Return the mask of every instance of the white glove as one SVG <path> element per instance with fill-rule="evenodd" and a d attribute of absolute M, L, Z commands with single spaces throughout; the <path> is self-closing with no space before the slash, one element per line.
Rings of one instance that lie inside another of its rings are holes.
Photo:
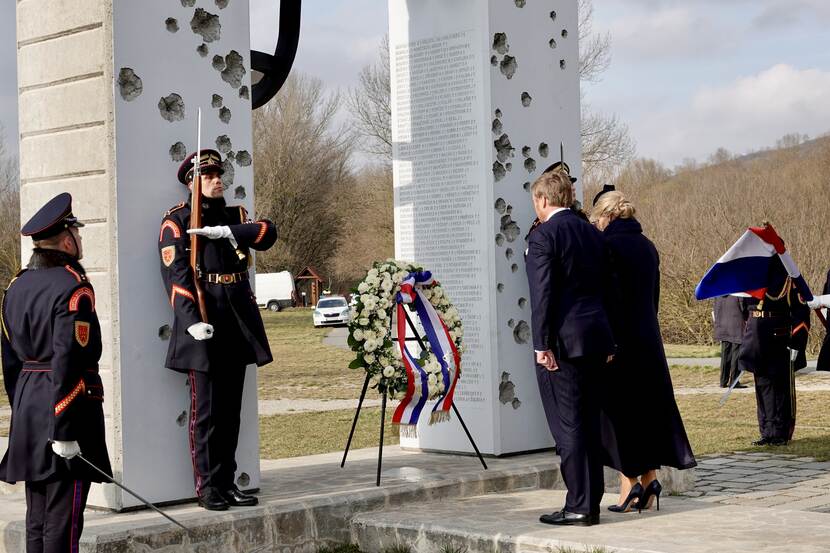
<path fill-rule="evenodd" d="M 188 229 L 187 234 L 196 234 L 213 240 L 225 238 L 229 239 L 233 237 L 233 234 L 228 226 L 208 226 L 203 228 L 193 229 Z"/>
<path fill-rule="evenodd" d="M 207 323 L 201 322 L 194 324 L 187 328 L 187 332 L 195 339 L 200 341 L 205 340 L 212 338 L 214 331 L 213 326 Z"/>
<path fill-rule="evenodd" d="M 814 295 L 813 299 L 807 302 L 807 306 L 812 310 L 823 308 L 830 308 L 830 294 L 825 294 L 827 295 L 815 296 Z"/>
<path fill-rule="evenodd" d="M 63 458 L 70 459 L 82 452 L 77 441 L 52 441 L 52 449 L 54 453 Z"/>

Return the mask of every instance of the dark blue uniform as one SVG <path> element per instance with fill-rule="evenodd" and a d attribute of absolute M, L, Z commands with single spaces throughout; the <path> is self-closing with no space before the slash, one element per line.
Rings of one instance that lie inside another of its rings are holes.
<path fill-rule="evenodd" d="M 252 364 L 260 366 L 271 362 L 272 357 L 264 327 L 248 278 L 249 250 L 266 250 L 276 242 L 277 232 L 273 223 L 266 220 L 250 221 L 242 206 L 226 206 L 224 199 L 205 199 L 203 201 L 202 226 L 229 226 L 237 243 L 236 249 L 228 239 L 211 240 L 201 237 L 200 276 L 209 322 L 215 329 L 212 339 L 197 341 L 187 331 L 188 327 L 201 321 L 190 261 L 190 237 L 186 232 L 190 225 L 190 205 L 183 203 L 169 210 L 162 220 L 159 239 L 162 278 L 175 315 L 166 362 L 168 368 L 188 374 L 191 392 L 190 444 L 196 491 L 200 498 L 209 487 L 221 493 L 234 489 L 233 477 L 236 470 L 235 454 L 238 440 L 242 396 L 246 366 Z"/>

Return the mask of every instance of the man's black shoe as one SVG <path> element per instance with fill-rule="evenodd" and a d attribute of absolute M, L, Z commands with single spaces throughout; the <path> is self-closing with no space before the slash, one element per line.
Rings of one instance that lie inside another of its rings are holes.
<path fill-rule="evenodd" d="M 784 438 L 772 438 L 768 440 L 768 444 L 772 446 L 784 446 L 788 444 L 789 440 L 788 440 Z"/>
<path fill-rule="evenodd" d="M 734 386 L 734 389 L 743 389 L 748 388 L 748 386 L 740 383 L 739 383 Z"/>
<path fill-rule="evenodd" d="M 229 509 L 229 504 L 215 488 L 209 487 L 204 489 L 198 499 L 198 504 L 207 510 L 216 511 L 223 511 Z"/>
<path fill-rule="evenodd" d="M 768 437 L 763 437 L 760 439 L 752 442 L 751 445 L 756 446 L 763 446 L 770 445 L 771 441 Z"/>
<path fill-rule="evenodd" d="M 578 514 L 569 512 L 563 509 L 564 510 L 550 514 L 542 515 L 540 518 L 540 522 L 547 524 L 563 526 L 571 525 L 586 526 L 590 526 L 594 524 L 599 524 L 599 515 L 597 514 L 590 515 L 586 514 Z"/>
<path fill-rule="evenodd" d="M 258 504 L 258 498 L 254 496 L 245 494 L 235 486 L 234 486 L 229 489 L 222 492 L 222 496 L 227 503 L 232 506 L 254 506 Z"/>

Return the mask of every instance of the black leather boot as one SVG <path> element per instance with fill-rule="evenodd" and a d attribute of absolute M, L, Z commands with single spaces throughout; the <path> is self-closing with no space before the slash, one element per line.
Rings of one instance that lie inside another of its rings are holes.
<path fill-rule="evenodd" d="M 229 509 L 229 504 L 223 497 L 216 488 L 208 487 L 204 489 L 198 499 L 198 504 L 205 509 L 213 511 L 223 511 Z"/>
<path fill-rule="evenodd" d="M 221 494 L 224 500 L 231 506 L 254 506 L 258 504 L 258 498 L 254 496 L 246 494 L 239 490 L 235 485 L 224 491 Z"/>

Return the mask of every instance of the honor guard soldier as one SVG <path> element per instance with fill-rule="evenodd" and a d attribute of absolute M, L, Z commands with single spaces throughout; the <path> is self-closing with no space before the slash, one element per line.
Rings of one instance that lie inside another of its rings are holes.
<path fill-rule="evenodd" d="M 33 238 L 34 248 L 29 263 L 8 285 L 2 303 L 2 358 L 4 382 L 12 410 L 8 449 L 0 465 L 0 479 L 9 483 L 25 480 L 27 553 L 57 553 L 76 552 L 83 527 L 83 514 L 91 482 L 101 482 L 101 477 L 79 459 L 72 459 L 79 454 L 106 473 L 112 474 L 105 441 L 102 382 L 97 370 L 102 348 L 100 326 L 95 310 L 95 293 L 81 265 L 82 244 L 78 229 L 84 226 L 72 215 L 71 196 L 63 192 L 43 206 L 21 229 L 22 235 Z"/>
<path fill-rule="evenodd" d="M 199 164 L 201 175 L 201 227 L 190 231 L 192 206 L 185 201 L 167 211 L 161 223 L 159 245 L 161 273 L 169 300 L 174 312 L 174 320 L 166 362 L 168 368 L 188 375 L 191 396 L 189 436 L 196 492 L 200 506 L 210 510 L 224 510 L 231 506 L 249 506 L 258 504 L 256 497 L 242 493 L 234 483 L 238 437 L 246 366 L 252 364 L 260 366 L 271 362 L 272 358 L 263 323 L 249 281 L 250 250 L 268 250 L 278 238 L 275 225 L 267 220 L 251 221 L 243 207 L 225 205 L 221 158 L 217 151 L 206 149 L 200 151 Z M 192 189 L 194 172 L 194 152 L 184 160 L 178 172 L 178 181 Z M 201 235 L 196 268 L 190 264 L 190 234 Z M 206 320 L 202 316 L 197 285 L 202 291 Z"/>
<path fill-rule="evenodd" d="M 806 366 L 805 352 L 810 328 L 810 309 L 795 288 L 794 282 L 778 258 L 770 266 L 767 282 L 769 283 L 762 299 L 747 298 L 742 301 L 742 308 L 746 321 L 740 348 L 739 367 L 754 374 L 757 409 L 760 438 L 753 445 L 786 445 L 792 438 L 795 426 L 796 402 L 794 372 Z"/>

